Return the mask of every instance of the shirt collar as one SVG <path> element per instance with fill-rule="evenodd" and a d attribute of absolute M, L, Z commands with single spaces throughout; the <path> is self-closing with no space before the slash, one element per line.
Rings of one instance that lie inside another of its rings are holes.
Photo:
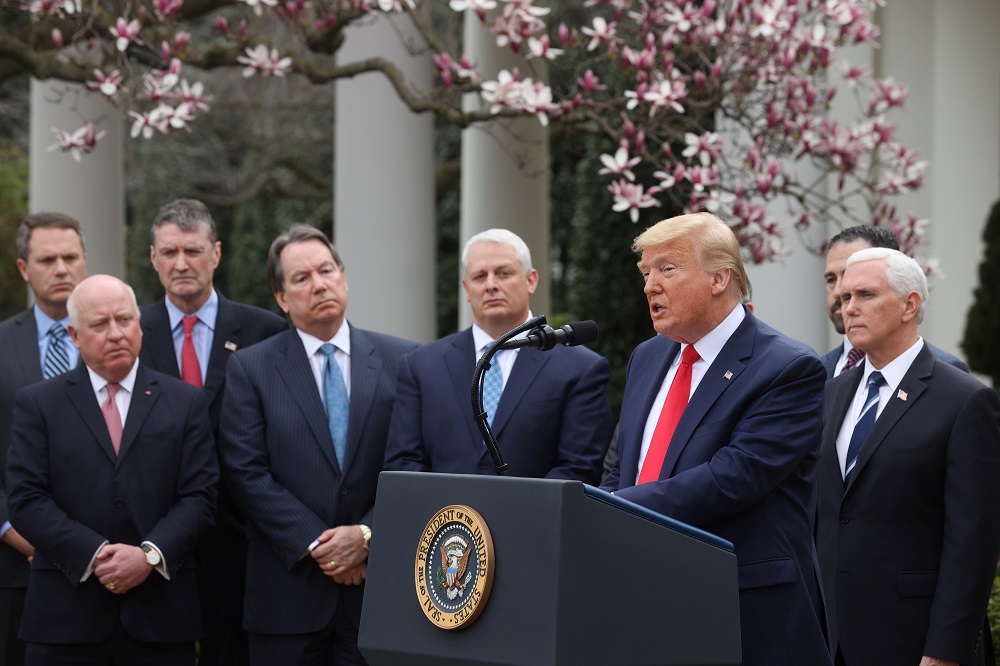
<path fill-rule="evenodd" d="M 198 320 L 207 326 L 210 330 L 214 331 L 217 319 L 219 298 L 217 293 L 213 287 L 209 298 L 204 305 L 192 314 L 198 317 Z M 170 330 L 174 331 L 177 327 L 181 325 L 181 320 L 188 315 L 171 302 L 169 298 L 165 297 L 164 299 L 170 323 Z"/>
<path fill-rule="evenodd" d="M 137 375 L 138 359 L 133 365 L 128 374 L 118 383 L 123 388 L 132 395 Z M 90 367 L 86 366 L 91 383 L 95 394 L 98 393 L 108 385 L 109 381 L 98 374 Z"/>
<path fill-rule="evenodd" d="M 332 344 L 349 356 L 350 356 L 350 328 L 346 318 L 335 335 L 330 340 L 324 341 L 314 336 L 299 329 L 296 330 L 303 344 L 307 357 L 310 358 L 317 352 L 322 345 L 328 342 Z"/>
<path fill-rule="evenodd" d="M 477 358 L 481 356 L 485 347 L 495 342 L 495 339 L 487 333 L 480 327 L 477 324 L 473 323 L 471 328 L 474 342 L 474 346 Z M 523 323 L 531 319 L 533 315 L 530 310 Z M 514 338 L 525 337 L 528 331 L 525 331 Z"/>
<path fill-rule="evenodd" d="M 36 339 L 41 340 L 46 337 L 51 326 L 57 321 L 67 328 L 69 324 L 69 320 L 68 316 L 60 320 L 55 320 L 50 317 L 35 304 L 33 308 L 36 325 Z"/>
<path fill-rule="evenodd" d="M 694 346 L 700 357 L 708 366 L 712 364 L 730 338 L 746 317 L 746 312 L 742 304 L 737 304 L 727 317 L 711 331 L 696 342 Z"/>
<path fill-rule="evenodd" d="M 842 354 L 845 355 L 851 351 L 854 348 L 848 337 L 845 334 L 843 337 L 843 341 Z"/>
<path fill-rule="evenodd" d="M 924 342 L 921 337 L 918 337 L 917 342 L 886 365 L 886 366 L 879 370 L 882 374 L 888 387 L 892 389 L 899 386 L 904 376 L 909 369 L 913 361 L 924 346 Z M 864 379 L 867 380 L 871 373 L 876 370 L 866 355 L 864 366 Z"/>

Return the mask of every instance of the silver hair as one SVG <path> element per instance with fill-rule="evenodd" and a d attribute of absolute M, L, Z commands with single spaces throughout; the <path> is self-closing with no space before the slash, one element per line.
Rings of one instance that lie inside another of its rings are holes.
<path fill-rule="evenodd" d="M 917 312 L 917 324 L 922 323 L 924 316 L 929 293 L 926 275 L 916 260 L 897 250 L 879 247 L 873 247 L 860 250 L 852 254 L 846 262 L 846 267 L 860 262 L 874 260 L 882 260 L 886 265 L 886 276 L 888 284 L 896 296 L 903 298 L 910 292 L 917 292 L 921 299 L 921 303 Z"/>
<path fill-rule="evenodd" d="M 523 269 L 526 276 L 532 269 L 530 250 L 524 241 L 518 236 L 509 230 L 498 228 L 493 228 L 479 233 L 471 237 L 464 246 L 461 258 L 462 275 L 466 275 L 468 255 L 472 246 L 482 242 L 495 242 L 509 247 L 514 250 L 515 254 Z"/>
<path fill-rule="evenodd" d="M 79 328 L 78 312 L 75 301 L 76 290 L 74 289 L 68 298 L 66 304 L 68 315 L 70 325 L 77 329 Z M 121 283 L 126 287 L 131 299 L 132 304 L 136 314 L 137 320 L 140 316 L 140 311 L 137 303 L 137 299 L 133 288 L 125 282 Z"/>

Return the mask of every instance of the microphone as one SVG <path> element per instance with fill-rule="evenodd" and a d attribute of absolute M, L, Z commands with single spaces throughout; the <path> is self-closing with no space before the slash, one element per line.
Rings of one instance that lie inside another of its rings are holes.
<path fill-rule="evenodd" d="M 596 322 L 589 320 L 572 322 L 555 330 L 546 325 L 540 326 L 530 331 L 526 337 L 512 339 L 502 345 L 501 350 L 508 350 L 530 346 L 545 352 L 552 349 L 558 344 L 573 346 L 595 342 L 598 338 L 599 331 Z"/>

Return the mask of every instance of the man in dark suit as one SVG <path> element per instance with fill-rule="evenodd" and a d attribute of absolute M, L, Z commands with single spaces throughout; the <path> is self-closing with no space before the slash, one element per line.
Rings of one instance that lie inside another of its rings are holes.
<path fill-rule="evenodd" d="M 646 230 L 634 241 L 656 337 L 639 345 L 630 359 L 618 433 L 620 460 L 602 486 L 616 495 L 723 537 L 733 543 L 738 561 L 743 666 L 819 666 L 832 663 L 823 632 L 822 608 L 809 508 L 820 442 L 824 372 L 813 351 L 760 322 L 741 304 L 747 293 L 745 272 L 735 235 L 723 221 L 705 212 L 665 220 Z"/>
<path fill-rule="evenodd" d="M 204 395 L 190 386 L 144 367 L 137 359 L 142 337 L 134 294 L 129 287 L 112 276 L 98 275 L 80 282 L 69 299 L 70 334 L 83 362 L 76 370 L 21 390 L 16 399 L 7 472 L 11 521 L 35 547 L 20 635 L 27 642 L 26 664 L 44 666 L 67 664 L 195 664 L 194 642 L 202 632 L 192 553 L 199 536 L 213 521 L 218 470 Z"/>
<path fill-rule="evenodd" d="M 19 226 L 17 235 L 18 269 L 31 291 L 34 303 L 31 308 L 0 323 L 0 472 L 6 468 L 6 464 L 15 395 L 21 388 L 76 367 L 79 356 L 67 333 L 69 320 L 65 304 L 73 288 L 86 275 L 85 254 L 79 222 L 70 216 L 59 213 L 41 212 L 29 216 Z M 15 666 L 22 664 L 24 659 L 24 643 L 18 636 L 29 571 L 28 560 L 34 549 L 10 523 L 5 489 L 0 485 L 0 649 L 0 663 Z"/>
<path fill-rule="evenodd" d="M 264 309 L 230 301 L 214 288 L 214 274 L 222 255 L 214 218 L 201 201 L 182 199 L 163 205 L 151 227 L 150 259 L 166 292 L 165 298 L 141 307 L 143 343 L 139 358 L 146 366 L 204 388 L 208 400 L 213 431 L 217 440 L 222 407 L 226 365 L 232 353 L 288 328 L 283 318 Z M 200 666 L 239 666 L 249 661 L 246 633 L 241 630 L 246 557 L 245 521 L 223 482 L 220 488 L 217 525 L 199 540 L 199 590 L 206 633 L 200 644 L 199 660 Z"/>
<path fill-rule="evenodd" d="M 839 334 L 844 335 L 845 331 L 840 294 L 841 283 L 848 258 L 856 251 L 870 247 L 877 247 L 899 250 L 898 240 L 886 229 L 867 225 L 857 225 L 843 230 L 833 237 L 828 245 L 824 278 L 826 286 L 827 309 L 831 321 Z M 859 349 L 855 350 L 846 334 L 842 343 L 821 357 L 829 379 L 855 366 L 863 357 L 864 352 Z M 953 355 L 926 343 L 933 355 L 965 372 L 969 372 L 968 365 Z"/>
<path fill-rule="evenodd" d="M 927 300 L 927 280 L 917 262 L 893 249 L 871 248 L 859 251 L 848 260 L 840 291 L 847 334 L 856 347 L 866 349 L 866 360 L 827 385 L 824 434 L 817 485 L 817 544 L 837 664 L 850 666 L 981 665 L 989 646 L 984 620 L 1000 547 L 1000 400 L 992 389 L 935 357 L 917 333 Z"/>
<path fill-rule="evenodd" d="M 236 353 L 230 358 L 221 428 L 223 461 L 234 497 L 247 515 L 249 543 L 244 626 L 249 633 L 252 665 L 364 664 L 357 642 L 369 541 L 371 537 L 376 482 L 384 460 L 387 429 L 396 390 L 396 378 L 401 357 L 418 346 L 414 343 L 357 328 L 347 323 L 348 286 L 339 254 L 321 230 L 298 224 L 272 242 L 268 257 L 268 274 L 278 304 L 290 317 L 295 328 Z"/>
<path fill-rule="evenodd" d="M 529 297 L 535 290 L 539 274 L 532 268 L 529 249 L 522 239 L 506 229 L 491 229 L 471 237 L 462 252 L 463 285 L 473 313 L 473 326 L 417 350 L 402 360 L 387 447 L 386 469 L 478 474 L 494 474 L 494 468 L 470 409 L 469 388 L 477 360 L 497 338 L 530 318 Z M 612 417 L 606 389 L 610 369 L 606 359 L 586 348 L 558 346 L 547 352 L 531 348 L 503 351 L 493 357 L 491 371 L 501 373 L 497 405 L 486 404 L 493 432 L 500 441 L 510 476 L 574 479 L 597 484 L 611 432 Z"/>

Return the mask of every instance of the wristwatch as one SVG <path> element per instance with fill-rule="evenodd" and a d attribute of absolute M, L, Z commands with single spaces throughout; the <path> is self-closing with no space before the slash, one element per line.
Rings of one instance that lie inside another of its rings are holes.
<path fill-rule="evenodd" d="M 367 552 L 370 548 L 370 543 L 372 535 L 371 529 L 367 526 L 363 524 L 358 524 L 359 527 L 362 533 L 363 537 L 363 547 Z"/>
<path fill-rule="evenodd" d="M 158 551 L 157 551 L 148 545 L 142 545 L 141 547 L 145 554 L 145 558 L 147 563 L 154 568 L 159 565 L 161 561 L 161 557 Z"/>

